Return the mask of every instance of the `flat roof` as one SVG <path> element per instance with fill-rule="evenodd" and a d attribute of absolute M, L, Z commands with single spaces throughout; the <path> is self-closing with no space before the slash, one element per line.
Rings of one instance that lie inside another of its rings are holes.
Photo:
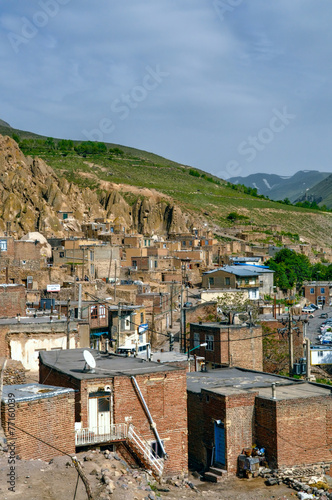
<path fill-rule="evenodd" d="M 127 357 L 111 354 L 104 354 L 96 350 L 79 348 L 80 349 L 74 349 L 51 351 L 40 351 L 39 355 L 43 364 L 49 367 L 74 378 L 81 380 L 91 380 L 101 378 L 108 378 L 118 376 L 123 376 L 142 375 L 152 373 L 165 372 L 178 370 L 178 368 L 163 364 L 147 361 L 143 358 Z M 85 363 L 82 351 L 89 350 L 96 362 L 96 366 L 93 373 L 90 371 L 84 371 Z"/>
<path fill-rule="evenodd" d="M 206 372 L 193 372 L 187 373 L 187 388 L 189 392 L 200 393 L 202 389 L 210 390 L 222 394 L 224 394 L 223 390 L 229 392 L 230 388 L 241 390 L 240 392 L 246 392 L 250 390 L 256 390 L 259 388 L 268 388 L 271 392 L 271 386 L 273 382 L 283 385 L 289 386 L 293 384 L 297 386 L 301 384 L 301 383 L 288 378 L 262 372 L 246 370 L 234 367 L 232 368 L 222 368 L 210 370 Z"/>
<path fill-rule="evenodd" d="M 305 382 L 303 383 L 294 385 L 286 386 L 276 386 L 276 400 L 286 400 L 293 399 L 314 397 L 323 396 L 330 396 L 332 391 L 328 388 Z M 272 388 L 259 388 L 259 396 L 265 398 L 272 399 Z"/>
<path fill-rule="evenodd" d="M 44 399 L 49 398 L 68 393 L 75 392 L 73 389 L 61 387 L 38 384 L 39 383 L 33 383 L 31 384 L 25 384 L 7 385 L 3 386 L 2 401 L 6 404 L 13 399 L 13 394 L 16 402 L 30 401 L 38 399 Z"/>
<path fill-rule="evenodd" d="M 229 329 L 243 328 L 246 326 L 249 328 L 248 324 L 246 322 L 236 325 L 238 324 L 232 324 L 217 322 L 203 322 L 199 323 L 195 322 L 197 323 L 190 323 L 190 325 L 201 327 L 210 328 L 217 328 L 221 329 L 225 328 Z M 259 325 L 251 325 L 250 328 L 254 328 L 259 327 Z"/>

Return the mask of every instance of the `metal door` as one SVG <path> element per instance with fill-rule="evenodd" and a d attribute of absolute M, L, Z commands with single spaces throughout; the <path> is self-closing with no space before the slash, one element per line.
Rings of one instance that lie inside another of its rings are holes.
<path fill-rule="evenodd" d="M 224 424 L 220 422 L 215 422 L 214 427 L 215 450 L 215 455 L 214 460 L 216 464 L 226 465 L 224 464 L 226 463 L 225 456 L 225 433 Z"/>

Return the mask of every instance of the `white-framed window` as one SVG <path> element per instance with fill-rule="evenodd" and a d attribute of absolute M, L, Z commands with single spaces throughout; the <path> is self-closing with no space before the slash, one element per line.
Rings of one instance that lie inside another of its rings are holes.
<path fill-rule="evenodd" d="M 100 305 L 99 308 L 99 317 L 101 318 L 105 318 L 106 316 L 106 309 L 104 305 Z"/>
<path fill-rule="evenodd" d="M 0 240 L 0 250 L 1 252 L 6 251 L 7 251 L 7 240 Z"/>
<path fill-rule="evenodd" d="M 205 342 L 207 343 L 206 350 L 209 351 L 214 351 L 214 336 L 209 334 L 208 334 L 206 335 L 205 336 Z"/>
<path fill-rule="evenodd" d="M 323 357 L 324 356 L 324 352 L 322 351 L 318 351 L 317 353 L 318 357 Z"/>

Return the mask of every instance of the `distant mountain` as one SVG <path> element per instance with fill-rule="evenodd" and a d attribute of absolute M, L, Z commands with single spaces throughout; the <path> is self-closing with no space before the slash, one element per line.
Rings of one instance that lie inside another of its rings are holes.
<path fill-rule="evenodd" d="M 307 191 L 306 191 L 305 195 L 300 196 L 296 201 L 303 201 L 307 200 L 307 201 L 311 202 L 315 201 L 320 206 L 326 205 L 330 210 L 332 207 L 332 173 L 329 176 L 311 188 Z"/>
<path fill-rule="evenodd" d="M 12 128 L 8 123 L 3 120 L 0 119 L 0 126 L 3 127 Z"/>
<path fill-rule="evenodd" d="M 257 188 L 259 194 L 263 194 L 273 200 L 282 200 L 287 198 L 292 202 L 296 201 L 305 196 L 306 191 L 322 181 L 332 174 L 328 172 L 322 172 L 311 170 L 305 170 L 303 171 L 299 171 L 292 176 L 281 176 L 274 174 L 266 174 L 262 173 L 252 174 L 246 177 L 233 177 L 227 180 L 234 184 L 243 184 L 248 187 Z"/>

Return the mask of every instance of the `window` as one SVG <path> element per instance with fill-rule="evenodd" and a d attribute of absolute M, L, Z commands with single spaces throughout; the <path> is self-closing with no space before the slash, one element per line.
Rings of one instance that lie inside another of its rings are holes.
<path fill-rule="evenodd" d="M 157 268 L 158 266 L 158 262 L 156 259 L 154 262 L 154 267 Z"/>
<path fill-rule="evenodd" d="M 325 294 L 325 288 L 323 287 L 319 290 L 321 290 L 321 294 Z"/>
<path fill-rule="evenodd" d="M 186 241 L 182 241 L 182 246 L 186 246 Z"/>
<path fill-rule="evenodd" d="M 194 333 L 194 344 L 193 346 L 194 348 L 199 346 L 200 344 L 200 334 L 198 333 Z"/>
<path fill-rule="evenodd" d="M 209 241 L 207 240 L 205 240 L 205 245 L 208 246 L 209 245 Z"/>
<path fill-rule="evenodd" d="M 152 457 L 158 458 L 162 458 L 163 452 L 162 454 L 162 449 L 158 441 L 155 441 L 150 443 L 151 445 L 151 453 Z M 164 447 L 164 443 L 162 440 L 161 442 Z"/>
<path fill-rule="evenodd" d="M 246 283 L 244 284 L 249 284 L 249 278 L 245 278 L 244 282 Z"/>
<path fill-rule="evenodd" d="M 323 351 L 319 351 L 317 352 L 318 356 L 319 357 L 323 357 L 324 356 L 324 352 Z"/>
<path fill-rule="evenodd" d="M 213 351 L 214 349 L 214 336 L 212 335 L 205 335 L 205 342 L 207 343 L 206 350 L 207 351 Z"/>
<path fill-rule="evenodd" d="M 126 319 L 126 324 L 125 325 L 127 329 L 130 328 L 130 319 Z"/>
<path fill-rule="evenodd" d="M 310 288 L 310 294 L 314 294 L 314 288 Z"/>
<path fill-rule="evenodd" d="M 7 240 L 0 240 L 0 250 L 1 252 L 6 251 L 7 251 Z"/>
<path fill-rule="evenodd" d="M 103 398 L 98 398 L 98 412 L 101 413 L 107 412 L 111 410 L 110 409 L 109 398 L 107 397 Z"/>
<path fill-rule="evenodd" d="M 142 311 L 140 314 L 140 323 L 143 323 L 144 321 L 144 314 Z"/>
<path fill-rule="evenodd" d="M 97 319 L 98 317 L 98 311 L 97 306 L 91 306 L 90 309 L 90 315 L 91 319 Z"/>
<path fill-rule="evenodd" d="M 191 242 L 190 240 L 189 245 L 192 246 L 193 244 L 192 240 Z"/>
<path fill-rule="evenodd" d="M 132 260 L 132 266 L 136 268 L 137 268 L 137 261 L 136 260 Z"/>
<path fill-rule="evenodd" d="M 64 252 L 59 252 L 59 258 L 64 258 Z"/>
<path fill-rule="evenodd" d="M 104 305 L 100 305 L 99 308 L 99 317 L 101 318 L 105 318 L 106 316 L 106 309 Z"/>
<path fill-rule="evenodd" d="M 94 251 L 90 251 L 90 260 L 93 261 L 94 259 Z"/>
<path fill-rule="evenodd" d="M 214 285 L 214 278 L 213 277 L 209 277 L 208 280 L 208 284 L 211 285 L 209 286 Z"/>
<path fill-rule="evenodd" d="M 225 285 L 230 285 L 230 279 L 231 278 L 227 277 L 225 279 Z"/>

